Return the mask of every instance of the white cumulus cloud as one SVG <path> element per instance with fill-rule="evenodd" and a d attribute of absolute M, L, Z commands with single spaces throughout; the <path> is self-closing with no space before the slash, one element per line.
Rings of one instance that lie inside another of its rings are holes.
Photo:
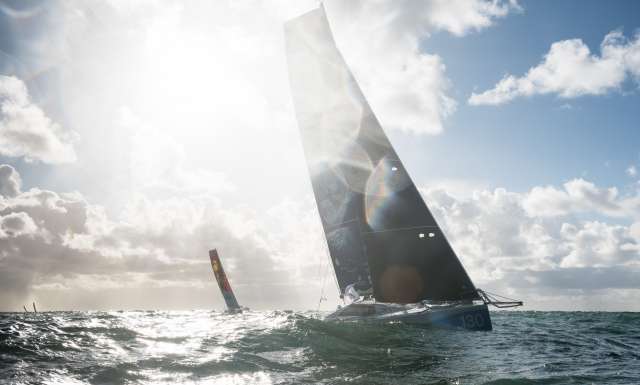
<path fill-rule="evenodd" d="M 523 204 L 529 215 L 549 217 L 588 212 L 592 212 L 613 217 L 620 217 L 640 218 L 640 197 L 636 195 L 621 197 L 616 187 L 603 188 L 581 178 L 577 178 L 564 183 L 562 188 L 551 186 L 537 186 L 531 189 L 524 199 Z"/>
<path fill-rule="evenodd" d="M 20 192 L 22 182 L 19 174 L 12 166 L 8 165 L 0 165 L 0 195 L 7 197 L 13 197 L 19 194 Z"/>
<path fill-rule="evenodd" d="M 507 75 L 491 89 L 480 93 L 473 93 L 467 102 L 472 105 L 499 105 L 510 101 L 517 97 L 530 96 L 540 94 L 555 94 L 562 98 L 573 98 L 584 95 L 600 95 L 620 88 L 625 80 L 630 77 L 640 80 L 640 35 L 636 35 L 630 39 L 626 38 L 620 31 L 612 31 L 604 37 L 600 47 L 600 55 L 592 53 L 587 45 L 580 39 L 574 39 L 559 41 L 552 44 L 550 49 L 541 63 L 531 68 L 524 76 Z"/>
<path fill-rule="evenodd" d="M 5 294 L 0 299 L 0 309 L 17 309 L 25 302 L 35 298 L 45 308 L 105 309 L 146 307 L 170 309 L 222 306 L 207 260 L 206 251 L 214 246 L 219 249 L 235 290 L 243 303 L 255 308 L 266 307 L 311 308 L 319 293 L 328 261 L 322 229 L 311 197 L 304 202 L 287 199 L 265 211 L 221 201 L 213 194 L 200 194 L 197 189 L 180 197 L 152 197 L 137 193 L 117 216 L 108 213 L 103 206 L 90 202 L 79 193 L 61 193 L 35 188 L 21 192 L 19 183 L 11 193 L 0 197 L 0 288 Z M 573 180 L 561 187 L 535 188 L 523 194 L 503 189 L 481 189 L 462 197 L 456 197 L 440 187 L 423 191 L 426 201 L 478 286 L 528 300 L 528 296 L 553 298 L 554 304 L 570 303 L 577 289 L 585 299 L 595 293 L 600 297 L 640 290 L 640 283 L 632 278 L 640 269 L 640 222 L 633 210 L 626 209 L 636 196 L 621 196 L 614 188 L 603 188 L 582 180 Z M 595 216 L 632 220 L 632 225 L 591 219 Z M 338 298 L 329 277 L 325 287 L 327 297 Z M 539 212 L 532 202 L 552 206 L 553 210 Z M 8 175 L 20 177 L 6 165 Z M 540 194 L 553 191 L 541 200 Z M 580 305 L 589 309 L 588 301 Z"/>
<path fill-rule="evenodd" d="M 439 29 L 445 30 L 457 36 L 461 36 L 467 33 L 471 30 L 479 30 L 491 26 L 496 18 L 506 16 L 509 12 L 522 10 L 516 0 L 504 1 L 480 1 L 458 0 L 436 0 L 427 3 L 428 11 L 424 12 L 423 16 L 434 26 Z"/>
<path fill-rule="evenodd" d="M 456 110 L 456 102 L 448 93 L 450 82 L 446 75 L 446 67 L 439 55 L 426 53 L 420 49 L 420 42 L 435 31 L 442 30 L 459 36 L 491 26 L 497 18 L 504 17 L 511 11 L 519 8 L 516 2 L 474 0 L 438 1 L 335 1 L 327 3 L 327 9 L 338 45 L 362 86 L 366 96 L 384 127 L 417 134 L 436 134 L 442 132 L 444 120 Z"/>
<path fill-rule="evenodd" d="M 11 157 L 23 157 L 28 161 L 41 161 L 47 163 L 64 163 L 76 161 L 76 155 L 72 143 L 75 135 L 71 132 L 63 131 L 61 127 L 46 116 L 42 109 L 31 101 L 26 85 L 18 78 L 11 76 L 0 76 L 0 155 Z"/>
<path fill-rule="evenodd" d="M 79 193 L 61 193 L 35 188 L 23 192 L 19 188 L 11 194 L 0 198 L 0 288 L 0 310 L 18 309 L 28 299 L 37 299 L 43 308 L 121 309 L 146 307 L 169 309 L 222 306 L 221 299 L 213 281 L 207 254 L 209 248 L 217 248 L 236 291 L 243 303 L 254 308 L 269 307 L 309 307 L 309 298 L 318 294 L 317 262 L 320 257 L 313 252 L 322 250 L 321 225 L 312 208 L 312 201 L 295 205 L 285 203 L 260 217 L 247 207 L 224 205 L 215 197 L 195 193 L 187 196 L 155 199 L 139 194 L 131 199 L 119 215 L 109 215 L 103 206 L 90 202 Z M 283 231 L 266 232 L 267 226 L 281 228 Z M 304 280 L 313 275 L 314 282 Z M 11 167 L 3 165 L 0 170 Z"/>
<path fill-rule="evenodd" d="M 537 187 L 525 193 L 511 192 L 501 188 L 493 190 L 481 189 L 466 197 L 455 197 L 441 187 L 423 190 L 425 199 L 476 284 L 483 288 L 519 297 L 539 308 L 587 308 L 600 307 L 602 302 L 590 303 L 589 298 L 596 296 L 600 298 L 607 297 L 616 309 L 633 309 L 633 305 L 615 299 L 622 291 L 627 295 L 632 292 L 640 293 L 640 282 L 636 279 L 640 271 L 640 223 L 637 211 L 628 208 L 628 202 L 637 201 L 637 196 L 621 197 L 614 188 L 602 188 L 586 181 L 577 179 L 567 183 L 562 187 Z M 631 225 L 615 223 L 620 218 L 633 221 Z M 603 216 L 614 219 L 613 223 L 592 218 Z M 574 301 L 575 297 L 580 297 L 579 305 Z"/>

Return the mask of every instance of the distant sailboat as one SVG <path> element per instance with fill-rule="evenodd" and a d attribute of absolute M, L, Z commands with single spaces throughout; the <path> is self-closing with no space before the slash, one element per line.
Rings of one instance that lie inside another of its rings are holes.
<path fill-rule="evenodd" d="M 228 311 L 233 313 L 242 312 L 242 309 L 238 303 L 230 285 L 221 263 L 218 253 L 216 249 L 211 249 L 209 253 L 212 269 L 217 282 L 226 304 Z"/>
<path fill-rule="evenodd" d="M 323 6 L 289 21 L 285 25 L 287 56 L 293 100 L 313 189 L 342 298 L 352 302 L 327 317 L 328 320 L 372 320 L 395 321 L 479 330 L 492 330 L 487 304 L 496 304 L 501 307 L 518 306 L 521 302 L 501 302 L 475 287 L 426 205 L 383 130 L 335 44 Z"/>
<path fill-rule="evenodd" d="M 37 309 L 34 301 L 33 303 L 32 301 L 33 313 L 37 313 Z M 29 313 L 29 312 L 26 307 L 26 305 L 23 305 L 23 308 L 25 313 Z"/>

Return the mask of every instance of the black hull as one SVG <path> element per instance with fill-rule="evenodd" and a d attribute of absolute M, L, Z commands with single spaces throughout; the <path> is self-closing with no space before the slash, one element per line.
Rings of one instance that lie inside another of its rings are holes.
<path fill-rule="evenodd" d="M 415 304 L 405 305 L 386 303 L 355 302 L 340 309 L 326 317 L 325 321 L 360 322 L 402 322 L 407 324 L 450 329 L 461 329 L 479 331 L 492 331 L 492 324 L 487 304 L 463 304 L 435 305 Z"/>

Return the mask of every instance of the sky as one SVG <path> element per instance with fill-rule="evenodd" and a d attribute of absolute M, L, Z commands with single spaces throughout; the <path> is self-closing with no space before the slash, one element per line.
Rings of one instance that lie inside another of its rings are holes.
<path fill-rule="evenodd" d="M 283 22 L 318 6 L 318 1 L 107 1 L 0 1 L 0 310 L 13 311 L 35 300 L 41 309 L 221 309 L 224 304 L 212 278 L 207 251 L 216 247 L 241 304 L 257 309 L 332 309 L 338 301 L 321 226 L 313 198 L 292 107 L 284 50 Z M 477 287 L 526 301 L 526 310 L 639 310 L 640 282 L 640 114 L 640 6 L 639 2 L 432 0 L 359 1 L 329 0 L 324 2 L 337 44 L 397 151 Z"/>

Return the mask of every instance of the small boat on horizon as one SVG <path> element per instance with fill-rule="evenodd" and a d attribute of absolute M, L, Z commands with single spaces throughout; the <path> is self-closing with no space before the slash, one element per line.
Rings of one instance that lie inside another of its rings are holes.
<path fill-rule="evenodd" d="M 36 301 L 32 302 L 33 312 L 34 313 L 38 313 L 35 302 Z M 31 313 L 27 310 L 26 306 L 27 305 L 23 305 L 24 312 L 27 313 Z"/>
<path fill-rule="evenodd" d="M 347 304 L 325 318 L 329 321 L 401 321 L 406 323 L 478 330 L 492 330 L 488 304 L 503 308 L 523 305 L 519 300 L 500 301 L 493 295 L 476 288 L 424 201 L 373 112 L 335 43 L 323 4 L 320 7 L 285 23 L 285 36 L 290 83 L 297 120 L 313 190 L 341 297 Z"/>

